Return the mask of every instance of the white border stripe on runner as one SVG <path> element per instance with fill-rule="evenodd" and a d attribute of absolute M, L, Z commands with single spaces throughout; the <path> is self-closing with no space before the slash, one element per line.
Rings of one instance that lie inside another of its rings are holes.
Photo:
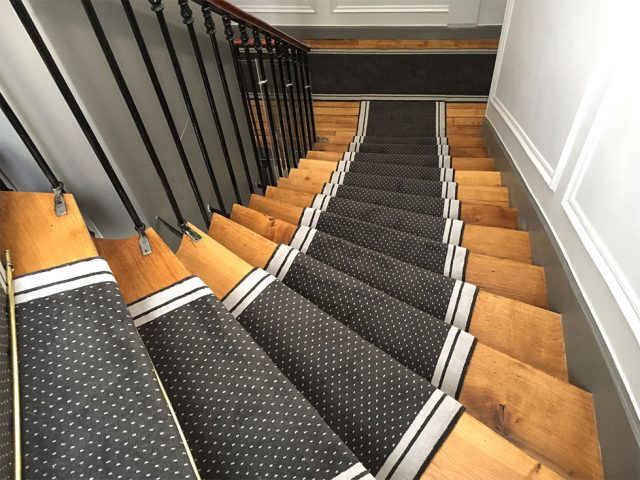
<path fill-rule="evenodd" d="M 427 401 L 400 440 L 381 468 L 374 476 L 379 480 L 403 480 L 416 477 L 426 460 L 432 453 L 460 410 L 461 406 L 457 401 L 447 396 L 443 392 L 436 390 Z"/>
<path fill-rule="evenodd" d="M 325 183 L 324 185 L 321 193 L 324 195 L 333 196 L 331 197 L 336 196 L 337 193 L 339 188 L 339 185 L 332 183 Z"/>
<path fill-rule="evenodd" d="M 468 256 L 468 250 L 465 248 L 457 246 L 453 246 L 454 252 L 452 262 L 450 268 L 450 276 L 458 280 L 464 280 L 467 256 Z"/>
<path fill-rule="evenodd" d="M 273 276 L 261 269 L 257 268 L 250 273 L 231 290 L 221 301 L 234 317 L 238 317 L 269 285 L 278 280 Z"/>
<path fill-rule="evenodd" d="M 448 236 L 444 242 L 449 243 L 455 245 L 460 245 L 462 238 L 462 233 L 464 226 L 464 222 L 454 219 L 447 219 L 447 223 L 451 224 L 450 225 L 450 230 Z"/>
<path fill-rule="evenodd" d="M 110 273 L 102 273 L 100 274 L 95 274 L 74 280 L 62 282 L 48 287 L 42 287 L 32 291 L 28 291 L 25 293 L 15 295 L 15 301 L 16 305 L 33 300 L 45 297 L 66 291 L 79 288 L 90 285 L 101 283 L 116 283 L 114 276 Z"/>
<path fill-rule="evenodd" d="M 273 275 L 280 280 L 281 280 L 285 277 L 299 252 L 295 249 L 285 244 L 280 244 L 266 267 L 266 271 Z"/>
<path fill-rule="evenodd" d="M 344 181 L 345 176 L 345 172 L 335 172 L 331 174 L 331 176 L 329 182 L 334 184 L 341 185 Z"/>
<path fill-rule="evenodd" d="M 454 287 L 448 306 L 444 321 L 466 331 L 468 327 L 472 311 L 471 311 L 474 300 L 477 293 L 477 286 L 457 280 Z"/>
<path fill-rule="evenodd" d="M 456 199 L 457 195 L 457 184 L 454 182 L 443 182 L 443 186 L 442 193 L 443 198 L 454 199 Z"/>
<path fill-rule="evenodd" d="M 440 179 L 441 182 L 453 182 L 454 178 L 455 171 L 453 169 L 449 168 L 441 168 Z"/>
<path fill-rule="evenodd" d="M 332 198 L 331 196 L 318 193 L 314 197 L 313 203 L 310 208 L 322 211 L 326 211 Z"/>
<path fill-rule="evenodd" d="M 448 156 L 450 153 L 450 149 L 449 145 L 439 145 L 438 148 L 438 154 L 442 156 Z"/>
<path fill-rule="evenodd" d="M 351 161 L 347 160 L 343 160 L 339 162 L 338 161 L 337 167 L 334 171 L 341 172 L 348 172 L 350 168 L 351 164 Z"/>
<path fill-rule="evenodd" d="M 304 209 L 301 219 L 299 223 L 300 225 L 305 226 L 312 228 L 316 228 L 316 226 L 322 212 L 318 210 L 308 207 Z"/>
<path fill-rule="evenodd" d="M 449 395 L 455 397 L 459 390 L 460 384 L 465 367 L 467 365 L 474 343 L 475 338 L 467 332 L 456 329 L 459 333 L 457 340 L 454 345 L 445 367 L 444 375 L 441 379 L 440 384 L 440 389 Z"/>
<path fill-rule="evenodd" d="M 140 327 L 145 324 L 152 321 L 161 316 L 189 303 L 205 296 L 213 295 L 213 292 L 205 286 L 187 295 L 177 298 L 173 301 L 156 309 L 151 311 L 147 314 L 134 319 L 133 321 L 136 328 Z M 132 318 L 133 314 L 131 314 Z"/>
<path fill-rule="evenodd" d="M 5 268 L 6 270 L 6 264 L 5 266 L 4 262 L 0 262 L 0 283 L 5 293 L 8 291 L 8 288 Z"/>
<path fill-rule="evenodd" d="M 290 243 L 292 247 L 304 253 L 306 253 L 308 249 L 312 242 L 317 230 L 304 226 L 299 226 Z"/>
<path fill-rule="evenodd" d="M 445 199 L 445 217 L 453 219 L 459 219 L 460 215 L 460 201 L 452 199 Z"/>
<path fill-rule="evenodd" d="M 366 468 L 360 463 L 358 463 L 349 468 L 332 479 L 330 480 L 352 480 L 356 478 L 359 480 L 375 480 L 374 476 L 367 472 Z M 363 475 L 366 471 L 367 475 Z"/>
<path fill-rule="evenodd" d="M 189 277 L 169 287 L 148 296 L 142 299 L 128 305 L 129 312 L 133 318 L 138 317 L 158 306 L 171 301 L 190 292 L 200 288 L 208 288 L 201 279 L 194 277 Z"/>
<path fill-rule="evenodd" d="M 452 168 L 452 161 L 451 156 L 445 155 L 441 155 L 439 159 L 440 168 Z"/>
<path fill-rule="evenodd" d="M 93 258 L 50 269 L 18 277 L 14 279 L 14 284 L 16 295 L 26 290 L 30 290 L 40 288 L 55 283 L 62 282 L 67 280 L 100 272 L 111 272 L 107 262 L 101 258 Z"/>

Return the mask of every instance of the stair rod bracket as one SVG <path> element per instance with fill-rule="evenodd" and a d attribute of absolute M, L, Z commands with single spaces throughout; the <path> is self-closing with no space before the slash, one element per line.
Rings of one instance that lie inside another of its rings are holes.
<path fill-rule="evenodd" d="M 143 223 L 142 225 L 135 227 L 139 237 L 139 244 L 142 255 L 146 256 L 152 253 L 152 250 L 150 242 L 145 232 L 146 227 Z"/>
<path fill-rule="evenodd" d="M 179 225 L 180 229 L 184 235 L 185 235 L 193 242 L 191 243 L 196 243 L 203 238 L 196 232 L 189 227 L 186 223 L 183 223 Z"/>
<path fill-rule="evenodd" d="M 57 217 L 63 216 L 67 214 L 67 208 L 65 200 L 63 195 L 64 191 L 64 187 L 63 182 L 59 182 L 57 187 L 52 189 L 54 196 L 54 206 L 55 212 Z"/>

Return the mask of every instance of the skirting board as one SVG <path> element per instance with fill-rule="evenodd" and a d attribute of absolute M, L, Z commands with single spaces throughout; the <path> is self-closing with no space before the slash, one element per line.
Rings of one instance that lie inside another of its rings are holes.
<path fill-rule="evenodd" d="M 495 158 L 496 169 L 502 172 L 503 185 L 509 188 L 511 205 L 518 208 L 519 227 L 530 232 L 532 252 L 534 263 L 544 266 L 546 275 L 549 302 L 552 309 L 562 314 L 566 350 L 570 379 L 572 383 L 593 393 L 599 435 L 606 479 L 640 479 L 640 447 L 634 435 L 623 405 L 624 400 L 616 385 L 615 369 L 608 367 L 613 363 L 603 346 L 599 335 L 592 327 L 595 323 L 586 307 L 586 303 L 564 258 L 542 215 L 517 171 L 511 158 L 489 122 L 485 121 L 481 132 L 491 156 Z"/>
<path fill-rule="evenodd" d="M 494 39 L 500 38 L 501 26 L 488 26 L 466 27 L 462 28 L 441 26 L 425 27 L 413 27 L 391 26 L 378 27 L 372 26 L 279 26 L 278 28 L 295 38 L 304 39 L 432 39 L 454 39 L 458 40 L 469 39 Z"/>

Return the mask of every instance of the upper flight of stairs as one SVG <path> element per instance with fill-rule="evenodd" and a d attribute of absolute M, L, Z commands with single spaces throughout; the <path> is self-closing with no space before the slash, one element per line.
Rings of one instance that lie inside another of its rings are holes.
<path fill-rule="evenodd" d="M 421 478 L 601 478 L 603 474 L 591 395 L 569 383 L 560 315 L 548 309 L 544 269 L 532 263 L 529 233 L 517 230 L 517 211 L 509 206 L 509 196 L 480 136 L 485 105 L 481 103 L 450 103 L 446 105 L 448 142 L 461 205 L 460 219 L 464 221 L 460 245 L 469 250 L 463 281 L 478 287 L 467 329 L 477 340 L 457 397 L 466 410 L 429 464 Z M 221 300 L 256 267 L 266 269 L 281 245 L 293 245 L 302 220 L 335 171 L 357 132 L 360 102 L 314 102 L 318 142 L 287 178 L 279 179 L 277 187 L 268 187 L 264 195 L 253 195 L 248 206 L 234 205 L 229 219 L 215 214 L 207 233 L 192 227 L 203 239 L 195 243 L 184 237 L 176 254 L 170 251 L 152 229 L 148 231 L 154 254 L 141 257 L 137 237 L 123 240 L 91 240 L 72 197 L 67 195 L 68 216 L 54 217 L 51 195 L 0 192 L 0 247 L 12 249 L 18 276 L 98 255 L 107 259 L 128 305 L 193 274 L 201 278 Z M 388 207 L 383 200 L 395 194 L 390 191 L 378 190 L 380 202 L 360 205 L 367 217 L 344 220 L 346 225 L 364 225 L 371 231 L 418 247 L 434 240 L 414 234 L 411 223 L 425 217 L 424 213 Z M 357 234 L 352 237 L 335 240 L 397 272 L 443 277 L 430 271 L 417 257 L 394 257 L 394 250 L 370 240 L 361 244 Z M 396 279 L 389 279 L 388 290 L 381 286 L 380 298 L 390 305 L 407 304 L 424 313 L 427 306 L 391 285 Z M 351 277 L 335 266 L 335 276 Z M 308 282 L 316 281 L 310 271 Z M 310 285 L 297 285 L 302 291 Z"/>

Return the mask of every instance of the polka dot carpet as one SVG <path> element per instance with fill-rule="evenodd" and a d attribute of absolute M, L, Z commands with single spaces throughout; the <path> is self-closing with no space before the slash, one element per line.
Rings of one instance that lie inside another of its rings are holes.
<path fill-rule="evenodd" d="M 336 183 L 340 185 L 347 185 L 364 188 L 417 195 L 422 195 L 431 197 L 456 198 L 457 190 L 456 183 L 435 181 L 419 180 L 401 177 L 390 177 L 347 172 L 335 172 L 331 178 L 331 183 Z"/>
<path fill-rule="evenodd" d="M 404 137 L 419 136 L 441 136 L 446 134 L 444 130 L 446 110 L 444 102 L 422 101 L 370 101 L 360 110 L 365 112 L 367 117 L 362 129 L 358 133 L 359 135 Z"/>
<path fill-rule="evenodd" d="M 414 144 L 405 144 L 391 143 L 387 144 L 379 143 L 367 143 L 357 144 L 351 143 L 349 146 L 349 151 L 352 151 L 366 153 L 392 153 L 416 155 L 449 155 L 449 150 L 448 146 L 444 145 Z"/>
<path fill-rule="evenodd" d="M 368 135 L 366 136 L 356 136 L 352 139 L 354 143 L 375 143 L 392 144 L 396 143 L 403 144 L 425 144 L 430 145 L 447 144 L 447 137 L 421 136 L 388 136 Z"/>
<path fill-rule="evenodd" d="M 359 174 L 389 176 L 413 178 L 412 179 L 434 181 L 438 182 L 445 181 L 454 181 L 454 170 L 434 167 L 428 167 L 408 165 L 401 165 L 390 163 L 378 163 L 351 161 L 342 160 L 337 167 L 337 171 L 346 171 Z"/>
<path fill-rule="evenodd" d="M 190 277 L 129 306 L 130 311 L 166 389 L 182 426 L 202 477 L 210 479 L 269 478 L 292 479 L 331 479 L 342 474 L 344 479 L 372 478 L 351 452 L 330 429 L 309 402 L 300 394 L 199 278 Z"/>
<path fill-rule="evenodd" d="M 435 388 L 426 380 L 408 369 L 361 337 L 353 331 L 262 270 L 256 268 L 222 300 L 225 305 L 294 385 L 314 406 L 327 423 L 378 479 L 412 478 L 420 474 L 461 413 L 462 405 Z"/>
<path fill-rule="evenodd" d="M 418 155 L 391 153 L 367 153 L 347 152 L 343 159 L 365 163 L 374 163 L 391 164 L 413 166 L 436 168 L 451 168 L 451 157 L 438 155 Z"/>
<path fill-rule="evenodd" d="M 190 460 L 173 417 L 159 388 L 148 354 L 129 316 L 118 289 L 105 261 L 101 259 L 91 259 L 20 277 L 15 280 L 20 358 L 20 367 L 23 450 L 23 476 L 28 479 L 78 479 L 101 478 L 128 479 L 156 478 L 163 479 L 190 479 L 195 477 Z"/>
<path fill-rule="evenodd" d="M 276 276 L 292 289 L 381 349 L 449 395 L 456 396 L 462 384 L 463 374 L 471 355 L 475 340 L 472 336 L 429 315 L 305 254 L 285 245 L 280 245 L 266 268 L 268 272 Z M 448 342 L 449 337 L 456 340 Z"/>
<path fill-rule="evenodd" d="M 320 261 L 431 315 L 464 330 L 468 328 L 478 287 L 446 276 L 440 275 L 344 240 L 307 227 L 299 227 L 291 242 L 291 246 Z"/>
<path fill-rule="evenodd" d="M 446 218 L 458 219 L 460 210 L 460 202 L 456 200 L 438 198 L 392 192 L 383 191 L 346 185 L 326 184 L 322 191 L 323 194 L 370 204 L 380 205 L 392 208 L 434 216 L 442 216 Z"/>
<path fill-rule="evenodd" d="M 464 225 L 461 221 L 426 215 L 388 207 L 359 202 L 342 198 L 323 197 L 316 194 L 312 208 L 374 224 L 441 242 L 456 245 L 460 244 L 462 237 Z"/>
<path fill-rule="evenodd" d="M 330 213 L 306 208 L 301 219 L 300 225 L 312 227 L 333 236 L 342 238 L 356 244 L 379 252 L 428 270 L 462 280 L 468 251 L 461 247 L 450 245 L 372 224 Z"/>

